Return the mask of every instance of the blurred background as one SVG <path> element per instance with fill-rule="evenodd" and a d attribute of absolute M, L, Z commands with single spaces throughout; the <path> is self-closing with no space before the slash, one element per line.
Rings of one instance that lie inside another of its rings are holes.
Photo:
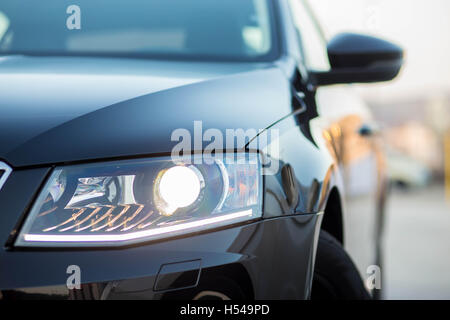
<path fill-rule="evenodd" d="M 406 52 L 406 63 L 400 76 L 391 83 L 355 86 L 367 103 L 380 125 L 380 133 L 385 138 L 388 157 L 388 166 L 393 185 L 388 205 L 385 234 L 385 257 L 382 271 L 384 299 L 450 299 L 450 13 L 450 0 L 312 0 L 310 3 L 321 23 L 328 40 L 338 33 L 346 31 L 371 34 L 385 38 L 402 46 Z"/>

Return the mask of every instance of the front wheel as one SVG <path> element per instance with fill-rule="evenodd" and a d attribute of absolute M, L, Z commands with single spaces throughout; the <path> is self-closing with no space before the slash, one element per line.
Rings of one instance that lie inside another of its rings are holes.
<path fill-rule="evenodd" d="M 372 299 L 365 287 L 360 275 L 357 270 L 353 262 L 340 243 L 330 234 L 323 230 L 321 230 L 319 237 L 311 295 L 311 300 L 323 299 L 367 300 Z"/>

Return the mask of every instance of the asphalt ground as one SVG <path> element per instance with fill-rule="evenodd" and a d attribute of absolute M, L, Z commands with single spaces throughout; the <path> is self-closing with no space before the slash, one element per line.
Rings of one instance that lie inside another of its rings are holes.
<path fill-rule="evenodd" d="M 384 240 L 384 262 L 382 270 L 383 281 L 382 285 L 383 299 L 450 299 L 450 200 L 446 201 L 445 192 L 443 185 L 436 184 L 420 189 L 402 190 L 394 189 L 389 199 Z"/>

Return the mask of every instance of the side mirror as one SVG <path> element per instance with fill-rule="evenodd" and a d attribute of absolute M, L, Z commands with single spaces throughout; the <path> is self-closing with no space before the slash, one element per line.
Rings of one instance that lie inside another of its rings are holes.
<path fill-rule="evenodd" d="M 329 42 L 327 47 L 331 70 L 324 72 L 314 72 L 313 76 L 317 85 L 326 85 L 348 83 L 365 83 L 385 81 L 391 80 L 397 76 L 403 64 L 403 50 L 398 46 L 387 41 L 369 36 L 348 33 L 344 33 L 336 36 Z"/>

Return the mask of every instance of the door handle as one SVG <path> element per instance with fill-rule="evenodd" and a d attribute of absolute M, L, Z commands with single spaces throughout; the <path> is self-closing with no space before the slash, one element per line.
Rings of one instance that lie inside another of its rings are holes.
<path fill-rule="evenodd" d="M 379 133 L 379 129 L 374 125 L 365 123 L 367 124 L 360 125 L 362 126 L 358 129 L 358 134 L 361 136 L 366 137 L 370 137 L 378 133 Z"/>

